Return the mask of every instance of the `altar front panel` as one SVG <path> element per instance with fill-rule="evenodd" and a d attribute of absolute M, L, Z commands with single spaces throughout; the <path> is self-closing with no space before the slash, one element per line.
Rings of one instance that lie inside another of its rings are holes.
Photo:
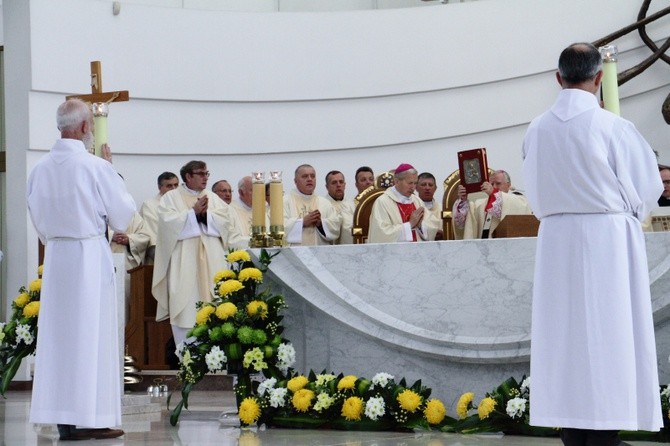
<path fill-rule="evenodd" d="M 433 394 L 453 407 L 463 391 L 474 391 L 478 400 L 509 376 L 520 378 L 529 371 L 532 286 L 536 238 L 485 240 L 285 248 L 272 261 L 266 282 L 285 296 L 288 307 L 284 321 L 285 335 L 295 346 L 297 353 L 296 369 L 302 372 L 325 371 L 371 377 L 378 372 L 387 372 L 410 381 L 422 379 L 424 385 L 433 388 Z M 670 313 L 670 233 L 646 234 L 661 383 L 666 383 L 670 378 L 668 359 L 670 348 L 668 321 Z"/>

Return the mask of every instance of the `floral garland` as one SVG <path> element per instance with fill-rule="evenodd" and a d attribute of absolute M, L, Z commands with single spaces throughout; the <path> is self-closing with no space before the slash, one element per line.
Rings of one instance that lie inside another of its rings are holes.
<path fill-rule="evenodd" d="M 12 314 L 8 323 L 0 323 L 0 395 L 4 396 L 24 357 L 34 354 L 36 346 L 37 330 L 37 323 L 40 306 L 40 295 L 41 291 L 43 266 L 38 266 L 38 279 L 33 280 L 28 287 L 22 286 L 19 291 L 19 295 L 14 300 L 12 304 Z"/>

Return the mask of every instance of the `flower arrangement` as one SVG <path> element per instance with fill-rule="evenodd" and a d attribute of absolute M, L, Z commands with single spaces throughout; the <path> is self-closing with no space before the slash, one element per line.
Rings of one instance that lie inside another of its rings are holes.
<path fill-rule="evenodd" d="M 180 369 L 177 376 L 182 383 L 182 401 L 176 405 L 171 417 L 172 425 L 176 424 L 181 410 L 188 407 L 188 396 L 193 386 L 203 378 L 205 374 L 224 370 L 237 376 L 236 394 L 240 413 L 247 413 L 249 404 L 241 405 L 252 390 L 251 375 L 261 373 L 267 377 L 282 377 L 288 372 L 295 361 L 295 349 L 282 337 L 281 312 L 285 307 L 283 296 L 272 293 L 269 289 L 258 291 L 272 256 L 265 250 L 261 251 L 259 268 L 253 263 L 247 250 L 231 251 L 227 256 L 228 268 L 218 271 L 213 280 L 215 298 L 210 302 L 200 302 L 197 307 L 196 324 L 186 335 L 193 339 L 177 347 Z"/>
<path fill-rule="evenodd" d="M 530 377 L 523 376 L 520 383 L 512 377 L 500 384 L 497 388 L 490 392 L 475 406 L 473 402 L 474 394 L 470 392 L 464 393 L 459 399 L 457 405 L 457 414 L 460 421 L 453 427 L 460 432 L 503 432 L 507 434 L 518 434 L 538 436 L 554 436 L 558 434 L 557 429 L 529 426 L 530 394 Z"/>
<path fill-rule="evenodd" d="M 43 266 L 39 266 L 38 271 L 38 278 L 32 281 L 27 288 L 23 286 L 19 289 L 19 294 L 12 303 L 12 313 L 8 323 L 0 323 L 0 394 L 4 396 L 24 357 L 35 353 L 37 333 L 37 322 L 40 306 L 41 279 Z"/>
<path fill-rule="evenodd" d="M 423 387 L 420 380 L 409 386 L 403 377 L 397 384 L 393 375 L 378 372 L 371 380 L 353 375 L 337 375 L 324 371 L 318 375 L 312 371 L 306 376 L 294 373 L 281 379 L 271 378 L 260 383 L 255 390 L 243 403 L 250 410 L 240 411 L 240 420 L 243 425 L 262 424 L 278 427 L 292 427 L 327 428 L 361 430 L 404 430 L 441 425 L 447 419 L 444 404 L 436 399 L 430 399 L 431 389 Z"/>

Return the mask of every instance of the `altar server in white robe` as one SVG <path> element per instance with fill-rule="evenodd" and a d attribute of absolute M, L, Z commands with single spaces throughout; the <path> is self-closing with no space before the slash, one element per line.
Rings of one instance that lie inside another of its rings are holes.
<path fill-rule="evenodd" d="M 326 175 L 326 189 L 328 193 L 325 197 L 341 217 L 341 223 L 340 236 L 334 242 L 334 244 L 353 244 L 353 238 L 352 231 L 355 206 L 353 199 L 347 199 L 345 196 L 346 183 L 343 173 L 334 169 Z"/>
<path fill-rule="evenodd" d="M 298 246 L 332 245 L 335 240 L 339 237 L 341 225 L 341 217 L 326 199 L 313 193 L 316 187 L 316 175 L 315 170 L 312 166 L 305 164 L 298 167 L 295 172 L 294 182 L 296 186 L 284 199 L 284 217 L 285 231 L 289 245 Z"/>
<path fill-rule="evenodd" d="M 229 248 L 244 249 L 249 246 L 231 214 L 232 209 L 214 193 L 207 190 L 208 171 L 205 163 L 201 161 L 190 161 L 181 168 L 180 175 L 184 183 L 178 188 L 163 194 L 158 211 L 158 236 L 155 256 L 152 292 L 157 302 L 156 321 L 170 320 L 176 345 L 185 340 L 185 334 L 195 325 L 196 305 L 198 301 L 210 302 L 213 297 L 213 278 L 216 273 L 227 265 L 226 258 Z"/>
<path fill-rule="evenodd" d="M 532 213 L 525 196 L 512 188 L 511 181 L 508 173 L 503 170 L 499 170 L 491 175 L 489 182 L 484 182 L 482 186 L 482 192 L 486 193 L 487 198 L 475 200 L 472 204 L 468 201 L 464 186 L 459 185 L 458 189 L 459 197 L 453 206 L 454 226 L 463 230 L 463 239 L 492 238 L 493 232 L 502 220 L 508 215 L 527 215 Z"/>
<path fill-rule="evenodd" d="M 395 169 L 393 186 L 385 190 L 381 196 L 375 200 L 371 212 L 367 243 L 384 243 L 425 241 L 434 239 L 438 228 L 430 224 L 427 210 L 424 206 L 422 200 L 414 193 L 418 179 L 418 172 L 410 164 L 402 163 Z"/>
<path fill-rule="evenodd" d="M 57 122 L 61 135 L 48 154 L 40 159 L 29 176 L 27 190 L 28 211 L 34 226 L 45 247 L 44 267 L 30 421 L 34 423 L 57 423 L 61 439 L 111 438 L 123 435 L 123 430 L 107 428 L 121 425 L 121 351 L 118 344 L 119 328 L 115 286 L 115 276 L 111 251 L 105 236 L 107 225 L 116 230 L 125 230 L 135 213 L 135 204 L 121 178 L 108 160 L 93 156 L 87 150 L 92 141 L 93 116 L 87 105 L 80 100 L 68 100 L 57 109 Z M 105 145 L 103 154 L 111 161 L 111 154 Z M 78 429 L 74 426 L 97 429 Z"/>
<path fill-rule="evenodd" d="M 553 106 L 531 122 L 523 143 L 523 172 L 530 206 L 541 222 L 538 236 L 533 294 L 531 358 L 532 395 L 530 424 L 540 426 L 563 427 L 562 437 L 565 445 L 619 445 L 618 429 L 658 431 L 662 426 L 656 353 L 645 243 L 640 223 L 650 212 L 663 188 L 658 175 L 654 153 L 632 123 L 600 108 L 596 95 L 602 79 L 601 58 L 597 49 L 589 43 L 572 44 L 561 53 L 557 78 L 562 90 Z"/>

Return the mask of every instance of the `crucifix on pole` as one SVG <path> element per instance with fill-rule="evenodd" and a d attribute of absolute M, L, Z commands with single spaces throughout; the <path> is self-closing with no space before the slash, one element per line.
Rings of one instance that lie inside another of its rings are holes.
<path fill-rule="evenodd" d="M 101 156 L 101 146 L 108 142 L 107 122 L 108 110 L 108 104 L 111 102 L 124 102 L 129 100 L 129 93 L 127 90 L 121 91 L 103 92 L 102 83 L 101 61 L 91 61 L 91 94 L 79 94 L 66 96 L 67 100 L 76 98 L 91 104 L 94 117 L 94 135 L 95 139 L 94 152 L 96 156 Z"/>

